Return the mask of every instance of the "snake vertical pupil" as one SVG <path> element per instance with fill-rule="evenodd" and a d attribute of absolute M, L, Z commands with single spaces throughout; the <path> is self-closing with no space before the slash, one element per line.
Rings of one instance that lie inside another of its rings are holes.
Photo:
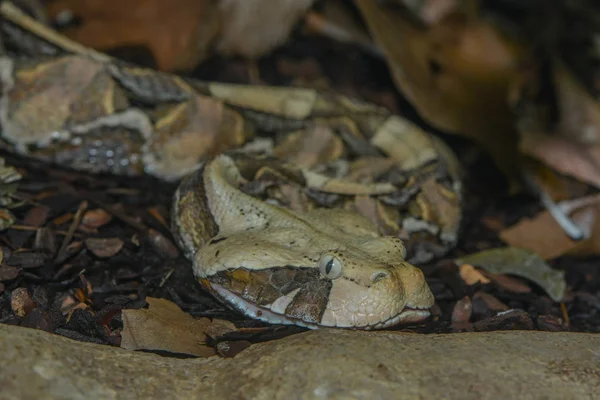
<path fill-rule="evenodd" d="M 333 258 L 327 262 L 325 269 L 326 274 L 329 275 L 333 267 L 334 261 L 334 260 Z"/>

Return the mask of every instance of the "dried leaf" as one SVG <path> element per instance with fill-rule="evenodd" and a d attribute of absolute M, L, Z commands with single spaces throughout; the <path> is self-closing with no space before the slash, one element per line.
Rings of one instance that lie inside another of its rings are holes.
<path fill-rule="evenodd" d="M 205 331 L 206 335 L 210 336 L 211 338 L 216 339 L 224 335 L 229 333 L 239 331 L 235 324 L 230 321 L 215 318 L 206 328 Z"/>
<path fill-rule="evenodd" d="M 215 350 L 205 345 L 206 340 L 205 329 L 211 323 L 208 318 L 195 319 L 181 310 L 177 305 L 167 300 L 147 297 L 146 301 L 150 304 L 148 309 L 134 310 L 123 310 L 122 315 L 124 327 L 122 333 L 121 347 L 130 350 L 160 350 L 175 353 L 189 354 L 200 357 L 209 357 L 215 355 Z"/>
<path fill-rule="evenodd" d="M 496 285 L 509 292 L 522 294 L 525 293 L 531 293 L 532 291 L 531 287 L 527 285 L 525 281 L 507 275 L 501 274 L 495 274 L 489 272 L 485 273 L 493 280 Z"/>
<path fill-rule="evenodd" d="M 112 219 L 112 215 L 103 209 L 99 208 L 86 211 L 81 221 L 81 225 L 89 229 L 96 229 L 109 223 Z"/>
<path fill-rule="evenodd" d="M 491 281 L 482 274 L 482 273 L 475 269 L 472 265 L 468 264 L 464 264 L 459 266 L 459 274 L 461 278 L 466 284 L 470 286 L 478 283 L 487 284 Z"/>
<path fill-rule="evenodd" d="M 95 256 L 103 258 L 113 256 L 116 254 L 123 248 L 124 243 L 122 239 L 118 238 L 89 238 L 84 241 L 86 246 Z"/>
<path fill-rule="evenodd" d="M 565 294 L 566 290 L 565 272 L 552 269 L 540 256 L 527 250 L 514 247 L 508 247 L 488 250 L 462 257 L 455 261 L 460 264 L 470 264 L 481 268 L 489 272 L 496 274 L 511 274 L 528 279 L 541 287 L 555 301 L 561 301 Z"/>
<path fill-rule="evenodd" d="M 541 212 L 531 219 L 523 219 L 518 223 L 500 232 L 500 238 L 509 245 L 526 249 L 535 252 L 541 257 L 548 260 L 567 254 L 587 255 L 600 254 L 600 221 L 597 217 L 600 212 L 600 195 L 594 195 L 557 203 L 563 210 L 587 235 L 587 239 L 580 241 L 575 241 L 569 238 L 553 217 L 548 211 Z"/>
<path fill-rule="evenodd" d="M 62 11 L 69 10 L 81 23 L 62 32 L 72 39 L 85 45 L 102 51 L 111 50 L 121 47 L 144 46 L 150 50 L 159 69 L 167 71 L 188 70 L 196 66 L 206 55 L 208 48 L 218 33 L 219 23 L 219 15 L 214 1 L 200 0 L 193 1 L 183 0 L 130 0 L 127 4 L 127 12 L 123 12 L 123 2 L 116 0 L 93 0 L 89 1 L 69 0 L 56 0 L 48 3 L 48 13 L 53 19 Z"/>
<path fill-rule="evenodd" d="M 463 15 L 452 15 L 425 29 L 416 25 L 397 7 L 393 7 L 370 0 L 355 0 L 372 35 L 383 51 L 397 86 L 429 123 L 444 131 L 461 134 L 476 140 L 491 154 L 502 170 L 512 177 L 517 175 L 517 137 L 512 113 L 507 100 L 509 83 L 516 78 L 521 49 L 509 42 L 490 24 L 481 19 L 467 18 Z"/>

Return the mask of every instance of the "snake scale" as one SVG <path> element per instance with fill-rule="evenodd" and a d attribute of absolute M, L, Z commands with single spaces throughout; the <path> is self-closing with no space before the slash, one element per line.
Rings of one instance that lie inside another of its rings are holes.
<path fill-rule="evenodd" d="M 181 180 L 172 204 L 172 233 L 191 262 L 200 285 L 228 305 L 250 317 L 277 324 L 294 324 L 311 328 L 322 326 L 362 329 L 376 329 L 427 318 L 434 299 L 421 271 L 413 265 L 444 255 L 456 243 L 461 217 L 461 183 L 457 159 L 443 143 L 408 121 L 380 107 L 332 93 L 303 88 L 251 86 L 199 81 L 132 65 L 77 44 L 26 15 L 7 1 L 1 5 L 0 116 L 2 148 L 20 155 L 90 173 L 109 173 L 130 176 L 149 174 L 167 181 Z"/>

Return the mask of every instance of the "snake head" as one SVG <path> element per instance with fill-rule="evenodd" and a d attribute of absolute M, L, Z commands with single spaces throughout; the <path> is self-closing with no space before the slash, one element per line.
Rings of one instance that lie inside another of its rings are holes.
<path fill-rule="evenodd" d="M 243 246 L 235 236 L 214 243 L 211 253 L 199 254 L 198 264 L 207 265 L 206 255 L 219 253 L 220 267 L 231 266 L 204 277 L 215 295 L 246 315 L 269 323 L 292 324 L 312 328 L 320 326 L 361 329 L 379 329 L 403 323 L 419 321 L 429 316 L 428 310 L 433 304 L 434 299 L 421 270 L 403 260 L 401 242 L 395 238 L 370 238 L 357 247 L 327 249 L 315 255 L 302 255 L 310 252 L 297 237 L 293 245 L 281 246 L 281 241 L 275 243 L 264 237 L 247 238 L 256 250 L 244 257 L 227 249 L 239 249 Z M 281 231 L 277 237 L 285 237 L 290 233 Z"/>

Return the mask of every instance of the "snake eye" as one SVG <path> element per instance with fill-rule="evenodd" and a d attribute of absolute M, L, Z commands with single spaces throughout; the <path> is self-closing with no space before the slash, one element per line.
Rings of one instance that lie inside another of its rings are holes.
<path fill-rule="evenodd" d="M 343 266 L 342 262 L 338 258 L 334 256 L 329 254 L 324 254 L 319 261 L 319 268 L 321 275 L 331 280 L 339 278 L 342 274 L 342 270 Z"/>

